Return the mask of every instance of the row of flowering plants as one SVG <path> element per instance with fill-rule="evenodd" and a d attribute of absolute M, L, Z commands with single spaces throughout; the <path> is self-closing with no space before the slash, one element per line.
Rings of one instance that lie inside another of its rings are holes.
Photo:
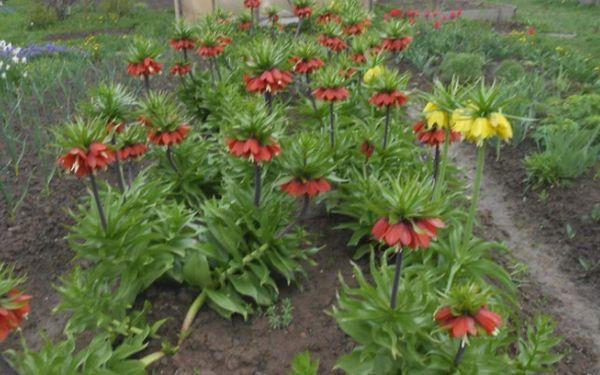
<path fill-rule="evenodd" d="M 549 368 L 559 357 L 548 354 L 557 343 L 550 320 L 540 318 L 523 338 L 517 316 L 518 295 L 513 275 L 492 260 L 492 254 L 504 246 L 473 237 L 473 230 L 484 165 L 483 150 L 490 138 L 511 139 L 510 122 L 502 111 L 506 98 L 499 87 L 482 83 L 470 86 L 436 84 L 432 93 L 422 94 L 407 89 L 410 77 L 401 59 L 413 42 L 411 20 L 394 16 L 382 20 L 362 10 L 354 0 L 339 1 L 322 7 L 300 0 L 292 2 L 302 24 L 289 30 L 277 27 L 277 12 L 269 12 L 269 23 L 260 24 L 256 16 L 260 1 L 246 1 L 250 12 L 235 18 L 220 11 L 192 25 L 178 23 L 165 47 L 171 48 L 171 58 L 152 41 L 135 40 L 124 66 L 131 76 L 142 79 L 144 89 L 136 96 L 119 84 L 105 84 L 93 91 L 75 121 L 55 127 L 60 167 L 87 185 L 90 193 L 73 212 L 67 240 L 79 262 L 57 287 L 63 298 L 57 310 L 69 312 L 66 343 L 48 343 L 41 353 L 58 350 L 63 362 L 105 344 L 113 351 L 94 367 L 118 373 L 125 361 L 141 373 L 156 360 L 176 352 L 194 328 L 194 319 L 207 306 L 226 318 L 238 315 L 247 320 L 259 306 L 270 306 L 278 300 L 280 281 L 299 284 L 319 247 L 309 241 L 303 223 L 317 212 L 336 212 L 346 218 L 341 227 L 353 231 L 349 244 L 357 248 L 355 258 L 370 254 L 368 270 L 354 266 L 355 285 L 342 282 L 337 302 L 329 312 L 358 346 L 340 359 L 336 367 L 355 374 L 440 373 L 492 373 L 509 368 L 516 373 L 531 373 Z M 149 304 L 138 310 L 140 294 L 158 280 L 168 278 L 198 292 L 181 324 L 179 338 L 173 343 L 159 336 L 160 321 L 153 324 L 144 320 Z M 470 200 L 448 158 L 450 144 L 462 140 L 475 143 L 480 160 Z M 13 356 L 15 366 L 25 373 L 45 373 L 39 355 L 29 349 Z M 179 85 L 176 94 L 153 87 L 151 78 L 160 73 L 171 74 Z M 88 332 L 96 337 L 81 354 L 70 348 L 74 336 Z M 161 349 L 142 358 L 128 358 L 143 349 L 148 340 L 162 340 Z M 418 119 L 409 119 L 407 106 L 417 109 Z M 133 341 L 130 351 L 120 349 Z"/>

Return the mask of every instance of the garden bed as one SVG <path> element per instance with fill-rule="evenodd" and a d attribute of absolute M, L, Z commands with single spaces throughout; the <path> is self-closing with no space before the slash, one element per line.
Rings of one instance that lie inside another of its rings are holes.
<path fill-rule="evenodd" d="M 199 370 L 204 374 L 274 374 L 287 373 L 292 359 L 306 349 L 321 362 L 320 373 L 329 373 L 341 356 L 349 353 L 358 345 L 338 327 L 338 321 L 328 314 L 336 302 L 340 286 L 338 274 L 354 287 L 351 259 L 355 249 L 346 245 L 352 232 L 336 229 L 338 225 L 351 219 L 324 213 L 319 207 L 298 222 L 309 231 L 308 240 L 321 250 L 313 257 L 318 265 L 307 268 L 307 278 L 300 279 L 300 286 L 285 286 L 284 278 L 277 278 L 280 294 L 276 305 L 279 312 L 260 311 L 245 321 L 237 314 L 229 321 L 206 306 L 201 309 L 179 351 L 173 356 L 167 355 L 149 368 L 150 372 L 165 374 L 191 374 Z M 0 240 L 3 244 L 0 254 L 3 261 L 17 264 L 17 272 L 29 275 L 26 291 L 34 296 L 30 318 L 22 327 L 29 345 L 38 350 L 40 344 L 39 331 L 46 331 L 51 339 L 59 339 L 67 318 L 65 313 L 52 314 L 60 299 L 52 284 L 61 284 L 60 277 L 71 269 L 79 261 L 71 261 L 73 254 L 64 239 L 72 220 L 66 211 L 76 205 L 86 193 L 84 184 L 72 178 L 54 178 L 46 194 L 44 179 L 32 179 L 28 197 L 12 219 L 2 222 Z M 496 204 L 506 210 L 505 204 L 523 198 L 522 210 L 509 211 L 518 220 L 511 230 L 519 232 L 514 236 L 497 223 L 488 208 L 480 211 L 481 231 L 484 238 L 503 241 L 528 236 L 531 242 L 548 243 L 564 261 L 561 269 L 569 273 L 572 282 L 586 286 L 591 304 L 600 294 L 587 286 L 598 286 L 600 279 L 591 276 L 585 280 L 580 280 L 576 260 L 580 256 L 588 262 L 599 261 L 596 246 L 600 241 L 600 229 L 580 210 L 599 201 L 600 193 L 591 173 L 569 188 L 551 189 L 541 203 L 539 193 L 527 191 L 522 195 L 525 173 L 521 160 L 533 146 L 526 142 L 518 148 L 504 148 L 499 162 L 494 161 L 494 154 L 488 153 L 488 164 L 494 180 L 503 180 L 503 185 L 495 192 L 510 196 L 510 200 L 498 199 Z M 513 327 L 539 313 L 553 313 L 558 321 L 558 332 L 566 336 L 561 349 L 566 351 L 566 357 L 558 366 L 558 374 L 586 374 L 593 371 L 597 360 L 592 342 L 578 332 L 579 327 L 569 321 L 568 306 L 559 306 L 565 302 L 550 293 L 534 275 L 519 274 L 521 311 L 508 322 Z M 175 344 L 179 338 L 179 329 L 187 311 L 199 292 L 172 280 L 166 274 L 137 297 L 136 304 L 138 309 L 147 298 L 153 305 L 148 317 L 151 322 L 170 317 L 160 330 L 161 338 Z M 26 152 L 19 165 L 22 170 L 34 170 L 39 161 L 36 154 Z M 415 70 L 409 87 L 431 90 L 430 82 Z M 513 260 L 494 251 L 494 258 L 511 269 Z M 34 148 L 28 127 L 21 127 L 16 130 Z M 3 200 L 0 204 L 0 216 L 8 218 L 11 210 Z M 154 340 L 143 354 L 148 354 L 160 349 L 158 340 Z M 288 298 L 293 309 L 284 314 L 280 308 Z M 364 258 L 357 263 L 368 273 L 368 259 Z M 519 350 L 513 344 L 505 351 L 512 355 Z M 62 121 L 60 116 L 49 115 L 48 122 Z M 13 336 L 7 344 L 11 347 L 17 348 L 17 340 Z M 166 158 L 156 152 L 152 156 L 164 163 Z M 82 261 L 84 268 L 93 267 L 93 261 Z M 103 175 L 115 185 L 116 175 Z M 196 211 L 178 202 L 183 207 L 199 217 Z M 236 170 L 235 178 L 244 179 L 243 174 Z M 461 166 L 471 169 L 474 164 Z M 403 71 L 411 70 L 403 65 Z"/>

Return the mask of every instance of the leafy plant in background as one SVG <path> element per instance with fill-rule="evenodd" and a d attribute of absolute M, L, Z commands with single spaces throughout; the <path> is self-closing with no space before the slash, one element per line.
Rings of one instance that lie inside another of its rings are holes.
<path fill-rule="evenodd" d="M 448 83 L 453 77 L 457 77 L 460 81 L 465 82 L 478 80 L 483 74 L 483 68 L 485 64 L 485 59 L 483 55 L 472 53 L 465 53 L 447 52 L 444 56 L 440 69 L 441 78 Z"/>
<path fill-rule="evenodd" d="M 597 141 L 600 128 L 592 129 L 587 129 L 575 124 L 571 124 L 548 131 L 540 136 L 543 151 L 530 154 L 523 160 L 528 173 L 528 180 L 533 186 L 540 187 L 546 185 L 560 185 L 568 183 L 585 173 L 590 168 L 597 163 L 600 156 L 600 145 Z"/>

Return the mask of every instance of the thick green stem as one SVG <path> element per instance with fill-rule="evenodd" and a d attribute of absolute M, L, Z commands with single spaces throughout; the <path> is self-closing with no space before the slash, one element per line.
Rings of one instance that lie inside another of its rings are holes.
<path fill-rule="evenodd" d="M 166 153 L 168 161 L 175 173 L 178 173 L 178 168 L 173 157 L 173 155 L 171 145 L 169 145 L 168 147 L 167 145 Z"/>
<path fill-rule="evenodd" d="M 273 96 L 271 92 L 269 91 L 265 91 L 264 96 L 267 107 L 268 113 L 269 115 L 272 114 L 273 108 Z"/>
<path fill-rule="evenodd" d="M 385 122 L 384 135 L 382 149 L 385 150 L 388 142 L 388 137 L 390 120 L 390 116 L 391 106 L 388 105 L 386 108 Z"/>
<path fill-rule="evenodd" d="M 398 253 L 396 254 L 395 271 L 393 282 L 391 298 L 390 306 L 393 311 L 396 308 L 397 302 L 397 297 L 399 285 L 400 276 L 402 267 L 403 259 L 403 249 L 399 249 Z"/>
<path fill-rule="evenodd" d="M 139 360 L 143 365 L 144 367 L 148 367 L 151 364 L 159 360 L 165 356 L 165 354 L 163 351 L 159 351 L 150 354 L 144 357 Z"/>
<path fill-rule="evenodd" d="M 254 178 L 255 188 L 255 193 L 254 202 L 256 207 L 259 207 L 260 203 L 261 193 L 261 168 L 260 164 L 256 163 L 255 164 L 255 174 Z"/>
<path fill-rule="evenodd" d="M 435 183 L 433 196 L 435 200 L 439 195 L 442 187 L 444 183 L 448 161 L 448 155 L 450 140 L 451 130 L 446 128 L 444 144 L 441 157 L 439 175 Z"/>
<path fill-rule="evenodd" d="M 472 190 L 472 198 L 469 213 L 465 227 L 463 242 L 463 246 L 467 245 L 469 240 L 471 237 L 474 223 L 477 212 L 481 186 L 483 176 L 483 172 L 485 160 L 485 143 L 484 145 L 479 146 L 477 152 L 477 161 L 476 172 Z"/>
<path fill-rule="evenodd" d="M 148 95 L 150 91 L 150 83 L 149 76 L 146 74 L 144 74 L 143 77 L 144 84 L 144 88 L 146 95 Z"/>
<path fill-rule="evenodd" d="M 207 295 L 205 290 L 203 290 L 194 301 L 188 310 L 185 317 L 180 331 L 179 344 L 185 339 L 186 335 L 192 324 L 200 309 L 206 301 Z"/>
<path fill-rule="evenodd" d="M 460 364 L 467 348 L 467 343 L 465 339 L 462 339 L 458 350 L 455 356 L 454 361 L 454 365 L 457 366 Z"/>
<path fill-rule="evenodd" d="M 118 151 L 116 152 L 115 153 L 115 162 L 118 173 L 118 181 L 121 192 L 125 192 L 125 185 L 126 187 L 125 179 L 121 162 L 120 161 L 119 155 Z"/>
<path fill-rule="evenodd" d="M 101 224 L 104 231 L 105 233 L 107 230 L 107 222 L 105 214 L 99 195 L 98 187 L 96 182 L 94 173 L 90 173 L 90 181 L 94 198 L 100 218 Z"/>
<path fill-rule="evenodd" d="M 334 147 L 335 144 L 334 127 L 335 116 L 334 111 L 334 101 L 330 101 L 330 130 L 329 128 L 330 135 L 330 139 L 331 147 Z"/>
<path fill-rule="evenodd" d="M 439 144 L 435 144 L 435 149 L 433 163 L 433 175 L 434 189 L 435 191 L 435 186 L 437 183 L 438 176 L 439 174 L 440 154 L 440 149 Z"/>

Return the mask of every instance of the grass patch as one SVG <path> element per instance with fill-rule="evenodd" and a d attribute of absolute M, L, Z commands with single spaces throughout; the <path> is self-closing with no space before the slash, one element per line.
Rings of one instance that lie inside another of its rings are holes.
<path fill-rule="evenodd" d="M 540 35 L 545 41 L 555 46 L 574 48 L 590 58 L 596 59 L 600 58 L 600 16 L 600 7 L 580 5 L 577 0 L 492 0 L 493 3 L 508 3 L 518 6 L 517 14 L 520 21 L 535 26 L 538 34 L 551 33 L 576 33 L 575 38 L 562 38 Z"/>

